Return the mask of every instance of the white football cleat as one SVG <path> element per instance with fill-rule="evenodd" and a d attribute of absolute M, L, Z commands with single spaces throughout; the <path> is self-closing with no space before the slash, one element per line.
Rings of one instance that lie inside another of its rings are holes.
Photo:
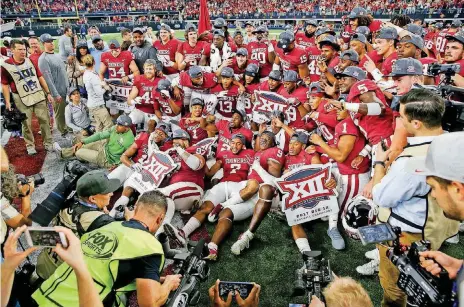
<path fill-rule="evenodd" d="M 238 240 L 233 244 L 231 248 L 231 252 L 235 255 L 240 255 L 242 251 L 249 247 L 249 243 L 253 238 L 253 234 L 249 232 L 245 232 L 240 235 Z"/>

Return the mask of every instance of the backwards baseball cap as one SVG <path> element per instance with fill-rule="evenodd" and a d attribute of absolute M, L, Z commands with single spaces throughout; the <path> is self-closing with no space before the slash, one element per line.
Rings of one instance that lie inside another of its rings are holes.
<path fill-rule="evenodd" d="M 367 72 L 358 67 L 354 66 L 347 66 L 349 67 L 345 68 L 343 72 L 335 74 L 335 77 L 338 78 L 345 76 L 352 77 L 358 80 L 358 81 L 365 80 L 367 76 Z"/>
<path fill-rule="evenodd" d="M 286 82 L 297 82 L 298 78 L 297 72 L 292 70 L 286 70 L 288 71 L 284 71 L 283 76 L 283 81 Z"/>
<path fill-rule="evenodd" d="M 430 145 L 426 157 L 413 157 L 409 159 L 406 166 L 406 170 L 411 173 L 418 175 L 429 176 L 434 176 L 448 180 L 464 183 L 464 160 L 462 157 L 464 150 L 464 132 L 454 132 L 443 134 L 434 138 Z"/>
<path fill-rule="evenodd" d="M 449 41 L 457 41 L 463 44 L 464 44 L 464 32 L 458 32 L 453 35 L 448 35 L 444 37 Z"/>
<path fill-rule="evenodd" d="M 419 49 L 424 49 L 424 43 L 423 39 L 419 36 L 411 33 L 408 33 L 408 34 L 402 37 L 399 41 L 399 42 L 404 43 L 410 43 L 417 47 Z"/>
<path fill-rule="evenodd" d="M 190 140 L 190 136 L 187 131 L 180 129 L 178 129 L 173 131 L 172 139 L 186 139 Z"/>
<path fill-rule="evenodd" d="M 451 23 L 451 27 L 456 28 L 458 28 L 462 26 L 462 24 L 461 20 L 457 19 L 456 19 Z"/>
<path fill-rule="evenodd" d="M 77 181 L 76 188 L 77 195 L 83 197 L 87 197 L 102 194 L 106 194 L 111 193 L 115 191 L 120 187 L 120 183 L 118 179 L 109 179 L 103 170 L 94 170 L 86 173 Z"/>
<path fill-rule="evenodd" d="M 253 34 L 260 33 L 264 33 L 268 32 L 268 30 L 266 26 L 265 25 L 261 25 L 259 26 L 252 31 Z"/>
<path fill-rule="evenodd" d="M 248 64 L 245 70 L 245 73 L 243 74 L 254 77 L 257 76 L 257 75 L 259 71 L 259 66 L 253 63 L 249 63 L 251 64 Z"/>
<path fill-rule="evenodd" d="M 309 138 L 307 134 L 302 131 L 296 131 L 291 137 L 290 141 L 294 140 L 299 142 L 305 145 L 308 143 Z"/>
<path fill-rule="evenodd" d="M 288 47 L 295 39 L 294 34 L 286 31 L 284 31 L 279 35 L 279 39 L 277 45 L 278 48 L 284 49 L 288 48 Z"/>
<path fill-rule="evenodd" d="M 126 127 L 130 127 L 132 125 L 132 121 L 130 117 L 128 115 L 122 114 L 124 115 L 120 115 L 117 119 L 117 125 L 123 126 Z"/>
<path fill-rule="evenodd" d="M 365 35 L 361 33 L 356 33 L 352 35 L 351 40 L 352 41 L 358 41 L 364 44 L 367 44 L 367 39 Z"/>
<path fill-rule="evenodd" d="M 354 62 L 359 63 L 359 57 L 358 53 L 354 50 L 350 49 L 341 53 L 340 58 L 341 59 L 345 59 L 350 60 Z"/>
<path fill-rule="evenodd" d="M 236 55 L 247 56 L 248 56 L 248 50 L 245 48 L 239 48 L 236 53 Z"/>
<path fill-rule="evenodd" d="M 245 21 L 245 26 L 249 25 L 254 26 L 254 23 L 252 21 L 248 20 L 249 21 Z"/>
<path fill-rule="evenodd" d="M 402 58 L 404 59 L 400 59 L 396 60 L 392 67 L 392 71 L 390 75 L 391 77 L 409 75 L 422 75 L 423 73 L 423 68 L 421 63 L 419 60 L 411 58 Z"/>
<path fill-rule="evenodd" d="M 92 37 L 92 43 L 96 42 L 97 41 L 102 40 L 101 36 L 98 34 Z"/>
<path fill-rule="evenodd" d="M 120 43 L 115 39 L 111 39 L 113 40 L 110 40 L 109 44 L 109 48 L 112 49 L 119 49 L 120 47 Z"/>
<path fill-rule="evenodd" d="M 281 81 L 282 78 L 281 73 L 279 70 L 272 70 L 269 74 L 269 78 L 277 81 Z"/>
<path fill-rule="evenodd" d="M 376 38 L 385 39 L 393 39 L 393 40 L 397 39 L 398 35 L 397 31 L 395 28 L 391 27 L 385 27 L 380 30 L 378 36 L 377 34 Z"/>
<path fill-rule="evenodd" d="M 217 29 L 213 31 L 213 36 L 220 36 L 225 37 L 225 35 L 224 31 L 220 29 Z"/>
<path fill-rule="evenodd" d="M 132 32 L 132 33 L 139 32 L 140 34 L 144 34 L 145 33 L 144 29 L 140 27 L 137 27 L 133 29 Z"/>
<path fill-rule="evenodd" d="M 7 36 L 6 36 L 2 38 L 2 40 L 7 42 L 10 43 L 12 39 L 11 37 Z"/>
<path fill-rule="evenodd" d="M 233 78 L 234 76 L 234 72 L 232 68 L 230 67 L 224 67 L 221 71 L 221 77 L 229 78 Z"/>
<path fill-rule="evenodd" d="M 191 66 L 188 71 L 188 76 L 189 74 L 190 78 L 197 78 L 201 76 L 202 76 L 203 73 L 200 67 L 198 66 Z"/>
<path fill-rule="evenodd" d="M 51 42 L 52 41 L 56 39 L 54 38 L 50 35 L 51 34 L 45 33 L 40 36 L 40 41 L 43 43 L 47 42 Z"/>

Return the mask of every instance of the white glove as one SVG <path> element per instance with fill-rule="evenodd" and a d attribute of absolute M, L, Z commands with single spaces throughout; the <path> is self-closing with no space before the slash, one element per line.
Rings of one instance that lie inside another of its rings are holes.
<path fill-rule="evenodd" d="M 131 165 L 131 169 L 134 170 L 134 171 L 139 173 L 142 172 L 143 168 L 141 164 L 139 163 L 135 163 Z"/>
<path fill-rule="evenodd" d="M 274 52 L 274 47 L 271 42 L 268 42 L 268 52 Z"/>
<path fill-rule="evenodd" d="M 162 90 L 159 92 L 168 98 L 171 98 L 170 94 L 168 90 Z"/>

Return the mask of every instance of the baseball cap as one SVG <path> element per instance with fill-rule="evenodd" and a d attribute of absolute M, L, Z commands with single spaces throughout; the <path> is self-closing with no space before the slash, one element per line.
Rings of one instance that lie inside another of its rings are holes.
<path fill-rule="evenodd" d="M 400 59 L 396 60 L 392 67 L 392 71 L 390 75 L 388 76 L 395 77 L 393 76 L 414 75 L 422 75 L 423 73 L 423 68 L 421 63 L 419 60 L 411 58 L 402 58 L 404 59 Z"/>
<path fill-rule="evenodd" d="M 341 53 L 340 58 L 341 59 L 347 59 L 352 61 L 355 62 L 359 63 L 359 56 L 357 52 L 354 50 L 350 49 Z"/>
<path fill-rule="evenodd" d="M 120 115 L 117 119 L 117 125 L 123 126 L 126 127 L 130 127 L 132 125 L 132 121 L 130 117 L 128 115 L 122 114 L 124 115 Z"/>
<path fill-rule="evenodd" d="M 339 78 L 343 76 L 347 76 L 352 77 L 360 81 L 366 79 L 367 75 L 366 71 L 365 71 L 358 67 L 354 66 L 348 66 L 342 73 L 338 73 L 334 75 L 336 76 L 334 77 Z"/>
<path fill-rule="evenodd" d="M 317 20 L 313 19 L 309 19 L 311 20 L 305 20 L 305 26 L 310 25 L 317 27 L 318 25 Z"/>
<path fill-rule="evenodd" d="M 317 37 L 321 35 L 326 33 L 331 35 L 335 35 L 335 32 L 331 30 L 327 27 L 321 27 L 315 32 L 315 36 Z"/>
<path fill-rule="evenodd" d="M 464 44 L 464 32 L 458 32 L 453 35 L 448 35 L 444 37 L 448 40 L 457 41 L 458 41 L 463 44 Z"/>
<path fill-rule="evenodd" d="M 203 73 L 200 67 L 198 66 L 191 66 L 188 71 L 188 75 L 192 78 L 196 78 L 200 77 Z"/>
<path fill-rule="evenodd" d="M 218 18 L 214 20 L 213 27 L 215 28 L 219 28 L 226 27 L 227 25 L 226 21 L 224 21 L 226 20 L 222 18 Z"/>
<path fill-rule="evenodd" d="M 236 53 L 236 55 L 248 56 L 248 50 L 245 48 L 239 48 Z"/>
<path fill-rule="evenodd" d="M 248 64 L 245 70 L 245 75 L 251 76 L 254 77 L 258 74 L 259 70 L 259 66 L 253 63 L 249 63 L 251 64 Z"/>
<path fill-rule="evenodd" d="M 288 71 L 284 71 L 283 77 L 283 81 L 286 82 L 297 82 L 298 76 L 296 72 L 297 71 L 290 70 L 286 70 Z"/>
<path fill-rule="evenodd" d="M 100 194 L 106 194 L 111 193 L 117 190 L 120 186 L 120 181 L 117 179 L 109 179 L 104 171 L 100 170 L 94 170 L 86 173 L 77 181 L 76 188 L 77 195 L 83 197 L 87 197 Z"/>
<path fill-rule="evenodd" d="M 80 93 L 79 89 L 76 87 L 73 86 L 69 88 L 68 93 L 68 97 L 69 97 L 77 91 L 79 93 Z"/>
<path fill-rule="evenodd" d="M 438 22 L 433 25 L 438 29 L 443 29 L 444 25 L 442 22 Z"/>
<path fill-rule="evenodd" d="M 168 25 L 163 23 L 162 25 L 161 23 L 159 30 L 164 30 L 168 32 L 171 32 L 171 27 Z"/>
<path fill-rule="evenodd" d="M 173 131 L 172 139 L 186 139 L 190 140 L 190 136 L 187 131 L 180 129 L 178 129 Z"/>
<path fill-rule="evenodd" d="M 185 32 L 187 33 L 192 32 L 197 32 L 197 27 L 193 24 L 192 23 L 188 23 L 185 28 Z"/>
<path fill-rule="evenodd" d="M 235 133 L 237 134 L 232 135 L 231 140 L 234 139 L 239 139 L 242 144 L 246 144 L 246 139 L 243 134 L 239 133 Z"/>
<path fill-rule="evenodd" d="M 217 36 L 216 35 L 220 36 L 225 37 L 224 31 L 220 30 L 221 29 L 217 29 L 213 31 L 213 36 Z"/>
<path fill-rule="evenodd" d="M 367 16 L 367 11 L 363 8 L 359 7 L 355 7 L 350 13 L 348 17 L 350 19 L 354 19 L 363 16 Z"/>
<path fill-rule="evenodd" d="M 311 96 L 323 97 L 325 93 L 320 86 L 320 83 L 318 82 L 313 82 L 309 84 L 309 89 L 307 92 L 307 98 L 309 98 Z"/>
<path fill-rule="evenodd" d="M 155 130 L 159 130 L 163 132 L 168 136 L 170 132 L 170 128 L 168 124 L 164 122 L 159 122 L 156 127 Z"/>
<path fill-rule="evenodd" d="M 249 25 L 254 26 L 253 22 L 249 20 L 245 22 L 245 26 Z"/>
<path fill-rule="evenodd" d="M 365 35 L 369 35 L 370 33 L 370 29 L 366 26 L 361 26 L 356 28 L 355 32 L 358 33 Z"/>
<path fill-rule="evenodd" d="M 98 35 L 93 36 L 92 39 L 92 43 L 99 40 L 102 40 L 101 36 L 97 34 Z"/>
<path fill-rule="evenodd" d="M 412 33 L 413 34 L 420 36 L 423 36 L 424 32 L 421 26 L 414 24 L 411 23 L 406 26 L 406 30 Z"/>
<path fill-rule="evenodd" d="M 132 32 L 132 33 L 139 32 L 140 34 L 144 34 L 145 32 L 143 28 L 137 27 L 133 29 Z"/>
<path fill-rule="evenodd" d="M 232 114 L 235 114 L 236 113 L 240 115 L 242 119 L 242 120 L 246 118 L 246 114 L 245 110 L 236 108 L 235 110 L 234 108 Z"/>
<path fill-rule="evenodd" d="M 293 140 L 295 140 L 305 145 L 308 143 L 308 139 L 309 139 L 308 135 L 302 131 L 296 131 L 291 137 L 290 141 Z"/>
<path fill-rule="evenodd" d="M 406 43 L 411 43 L 421 50 L 424 48 L 424 43 L 423 39 L 419 36 L 411 33 L 408 33 L 408 34 L 402 37 L 399 41 L 399 42 Z"/>
<path fill-rule="evenodd" d="M 409 159 L 406 165 L 406 170 L 411 173 L 418 175 L 429 176 L 434 176 L 453 181 L 464 183 L 464 160 L 462 157 L 464 150 L 464 132 L 454 132 L 450 133 L 445 133 L 434 138 L 430 145 L 426 157 L 413 157 Z"/>
<path fill-rule="evenodd" d="M 77 41 L 76 48 L 87 47 L 88 47 L 87 41 L 83 39 L 81 39 Z"/>
<path fill-rule="evenodd" d="M 260 134 L 262 135 L 266 134 L 267 135 L 271 138 L 274 143 L 275 143 L 275 135 L 272 131 L 266 130 Z"/>
<path fill-rule="evenodd" d="M 46 33 L 45 33 L 40 36 L 40 40 L 42 43 L 49 42 L 55 40 L 50 34 Z"/>
<path fill-rule="evenodd" d="M 234 72 L 232 68 L 230 67 L 224 67 L 222 70 L 220 75 L 223 77 L 228 78 L 233 78 L 234 76 Z"/>
<path fill-rule="evenodd" d="M 336 40 L 335 36 L 331 35 L 327 35 L 324 39 L 319 42 L 319 46 L 321 47 L 323 45 L 328 44 L 334 46 L 332 47 L 338 46 L 337 40 Z"/>
<path fill-rule="evenodd" d="M 385 39 L 397 39 L 398 34 L 396 29 L 392 27 L 383 27 L 379 32 L 379 33 L 376 38 Z"/>
<path fill-rule="evenodd" d="M 268 30 L 266 26 L 264 25 L 260 25 L 262 26 L 259 26 L 252 31 L 253 34 L 258 33 L 264 33 L 268 32 Z"/>
<path fill-rule="evenodd" d="M 109 48 L 112 49 L 119 49 L 120 47 L 120 45 L 118 41 L 114 39 L 110 40 L 109 44 Z"/>
<path fill-rule="evenodd" d="M 458 28 L 462 26 L 462 24 L 461 20 L 455 19 L 451 24 L 452 27 L 454 28 Z"/>
<path fill-rule="evenodd" d="M 240 30 L 236 30 L 233 35 L 234 38 L 239 35 L 242 36 L 243 36 L 243 34 Z"/>
<path fill-rule="evenodd" d="M 284 49 L 288 48 L 288 47 L 295 39 L 294 34 L 289 32 L 285 31 L 279 35 L 279 39 L 277 45 L 278 48 Z"/>
<path fill-rule="evenodd" d="M 269 74 L 269 78 L 277 81 L 281 81 L 282 78 L 281 73 L 279 70 L 272 70 Z"/>
<path fill-rule="evenodd" d="M 197 105 L 205 106 L 204 105 L 204 101 L 202 99 L 198 98 L 193 98 L 191 101 L 190 105 L 192 106 Z"/>
<path fill-rule="evenodd" d="M 358 41 L 364 44 L 367 44 L 367 39 L 365 35 L 361 33 L 355 33 L 354 35 L 353 33 L 351 40 L 354 41 Z"/>

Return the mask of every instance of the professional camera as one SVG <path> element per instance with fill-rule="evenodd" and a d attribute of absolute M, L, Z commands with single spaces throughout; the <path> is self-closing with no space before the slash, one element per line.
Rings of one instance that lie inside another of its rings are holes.
<path fill-rule="evenodd" d="M 30 215 L 31 220 L 43 226 L 48 226 L 52 220 L 58 213 L 60 210 L 65 208 L 68 200 L 73 198 L 77 182 L 80 177 L 91 169 L 86 165 L 76 160 L 67 163 L 65 167 L 65 174 L 62 181 L 57 185 L 42 203 L 38 204 L 34 211 Z"/>
<path fill-rule="evenodd" d="M 176 291 L 171 293 L 164 307 L 179 307 L 194 306 L 198 304 L 200 297 L 200 282 L 204 282 L 209 276 L 209 267 L 203 257 L 203 253 L 206 248 L 204 239 L 200 239 L 191 250 L 190 252 L 186 253 L 178 254 L 174 256 L 174 274 L 182 274 L 182 279 L 180 284 Z"/>
<path fill-rule="evenodd" d="M 22 126 L 22 121 L 26 120 L 27 118 L 26 114 L 25 114 L 21 112 L 16 108 L 12 108 L 11 111 L 6 109 L 3 113 L 3 127 L 7 130 L 12 131 L 16 131 L 21 130 Z"/>
<path fill-rule="evenodd" d="M 440 74 L 443 74 L 452 76 L 459 72 L 460 70 L 460 64 L 446 64 L 432 63 L 428 68 L 428 72 L 427 70 L 428 75 L 431 75 L 436 76 Z"/>
<path fill-rule="evenodd" d="M 36 187 L 44 183 L 45 183 L 45 179 L 41 173 L 39 173 L 34 175 L 26 177 L 26 176 L 22 174 L 18 174 L 16 175 L 18 182 L 22 184 L 23 185 L 27 184 L 32 181 L 33 182 L 35 187 Z"/>
<path fill-rule="evenodd" d="M 294 296 L 301 296 L 307 293 L 310 303 L 313 295 L 317 296 L 322 302 L 324 299 L 322 293 L 322 289 L 330 283 L 333 278 L 329 260 L 322 258 L 322 253 L 319 251 L 305 251 L 303 255 L 304 264 L 303 268 L 296 270 L 296 279 L 294 283 Z"/>

